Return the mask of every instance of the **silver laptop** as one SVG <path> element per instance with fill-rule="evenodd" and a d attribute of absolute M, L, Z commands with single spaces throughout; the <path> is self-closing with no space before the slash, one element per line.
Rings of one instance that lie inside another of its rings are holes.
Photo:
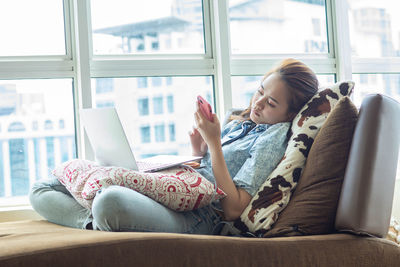
<path fill-rule="evenodd" d="M 104 166 L 117 166 L 139 171 L 144 172 L 152 172 L 176 166 L 185 163 L 201 159 L 203 157 L 189 156 L 160 155 L 145 159 L 144 161 L 136 161 L 130 145 L 125 133 L 117 112 L 115 108 L 96 108 L 91 109 L 81 109 L 80 114 L 86 132 L 95 154 L 97 162 Z"/>

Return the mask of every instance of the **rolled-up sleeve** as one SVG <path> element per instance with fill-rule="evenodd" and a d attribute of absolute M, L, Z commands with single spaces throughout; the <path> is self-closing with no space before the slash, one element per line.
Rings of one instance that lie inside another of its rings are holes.
<path fill-rule="evenodd" d="M 262 134 L 256 139 L 249 151 L 249 156 L 233 179 L 236 186 L 245 190 L 252 196 L 255 195 L 261 185 L 276 167 L 281 160 L 285 152 L 287 145 L 287 133 L 290 127 L 290 123 L 278 123 L 271 126 Z"/>

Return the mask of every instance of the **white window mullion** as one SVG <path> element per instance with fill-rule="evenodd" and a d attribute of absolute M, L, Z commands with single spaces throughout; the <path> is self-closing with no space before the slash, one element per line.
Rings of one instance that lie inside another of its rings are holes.
<path fill-rule="evenodd" d="M 65 40 L 66 56 L 68 59 L 72 59 L 72 41 L 73 43 L 71 31 L 72 32 L 71 26 L 72 28 L 72 22 L 71 24 L 72 16 L 69 14 L 72 14 L 71 9 L 70 0 L 63 0 L 64 14 L 64 22 L 65 36 Z"/>
<path fill-rule="evenodd" d="M 176 76 L 185 75 L 183 76 L 210 75 L 214 74 L 214 63 L 212 59 L 207 59 L 199 57 L 197 58 L 192 58 L 178 57 L 175 59 L 171 59 L 155 57 L 154 58 L 150 57 L 146 58 L 138 57 L 135 59 L 124 60 L 110 59 L 98 59 L 91 61 L 91 71 L 92 77 L 107 77 L 147 76 L 163 76 L 167 75 Z"/>
<path fill-rule="evenodd" d="M 228 9 L 229 5 L 228 0 L 211 0 L 210 8 L 211 20 L 212 42 L 213 56 L 215 64 L 215 77 L 214 81 L 215 87 L 215 96 L 217 112 L 220 117 L 224 115 L 228 109 L 232 107 L 231 77 L 230 63 L 231 51 L 230 46 L 229 17 L 229 13 Z"/>
<path fill-rule="evenodd" d="M 388 58 L 357 58 L 353 57 L 352 60 L 352 67 L 353 73 L 398 73 L 396 74 L 400 73 L 400 58 L 392 58 L 394 57 Z"/>
<path fill-rule="evenodd" d="M 203 19 L 204 35 L 205 55 L 206 58 L 211 58 L 213 57 L 212 38 L 212 31 L 211 18 L 210 20 L 211 15 L 210 0 L 202 0 L 203 6 Z"/>
<path fill-rule="evenodd" d="M 90 0 L 71 0 L 71 26 L 72 54 L 75 64 L 74 94 L 75 96 L 75 112 L 77 135 L 77 153 L 79 157 L 83 157 L 88 159 L 92 159 L 94 158 L 92 149 L 86 135 L 80 122 L 79 109 L 82 108 L 90 108 L 92 105 L 91 87 L 90 64 L 91 55 L 90 40 L 91 31 L 90 22 Z"/>
<path fill-rule="evenodd" d="M 73 64 L 71 60 L 67 60 L 64 56 L 41 56 L 31 57 L 27 56 L 27 57 L 14 58 L 8 57 L 10 58 L 5 57 L 0 59 L 0 79 L 22 79 L 29 78 L 27 79 L 40 78 L 70 78 L 73 74 Z"/>
<path fill-rule="evenodd" d="M 250 55 L 252 56 L 244 55 L 236 55 L 232 56 L 231 61 L 231 69 L 232 75 L 249 75 L 247 76 L 256 75 L 263 76 L 268 70 L 274 67 L 282 60 L 286 58 L 293 57 L 300 60 L 309 66 L 318 74 L 332 74 L 336 73 L 335 60 L 327 55 L 319 55 L 317 56 L 300 54 L 294 55 L 289 54 L 285 55 L 269 55 L 268 56 L 262 55 Z"/>
<path fill-rule="evenodd" d="M 336 61 L 337 77 L 337 81 L 344 80 L 351 80 L 352 78 L 351 50 L 349 30 L 348 7 L 346 0 L 326 0 L 327 6 L 328 22 L 329 32 L 333 38 L 333 50 Z"/>

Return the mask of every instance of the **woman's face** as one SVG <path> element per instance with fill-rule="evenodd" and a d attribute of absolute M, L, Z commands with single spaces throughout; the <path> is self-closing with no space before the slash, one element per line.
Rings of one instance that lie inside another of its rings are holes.
<path fill-rule="evenodd" d="M 290 121 L 292 117 L 289 115 L 288 106 L 289 93 L 285 83 L 280 79 L 279 75 L 273 73 L 266 78 L 255 93 L 252 99 L 251 108 L 250 119 L 257 124 L 273 124 L 281 122 Z"/>

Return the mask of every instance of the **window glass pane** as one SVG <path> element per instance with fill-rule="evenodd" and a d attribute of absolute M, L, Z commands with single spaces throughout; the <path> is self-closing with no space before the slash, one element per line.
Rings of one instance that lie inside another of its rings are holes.
<path fill-rule="evenodd" d="M 354 92 L 354 101 L 357 106 L 360 106 L 362 100 L 366 95 L 374 93 L 378 93 L 390 96 L 400 102 L 400 74 L 353 74 L 352 77 L 356 85 Z"/>
<path fill-rule="evenodd" d="M 358 107 L 361 106 L 362 99 L 367 95 L 374 93 L 378 93 L 389 96 L 400 102 L 400 74 L 378 74 L 353 74 L 352 78 L 355 82 L 356 86 L 354 92 L 354 98 L 353 100 Z M 399 159 L 397 173 L 397 179 L 400 179 L 400 156 Z M 398 210 L 399 208 L 398 203 L 396 206 Z"/>
<path fill-rule="evenodd" d="M 147 77 L 139 77 L 138 79 L 137 77 L 138 88 L 147 88 L 148 84 L 147 86 Z"/>
<path fill-rule="evenodd" d="M 149 102 L 148 98 L 144 98 L 142 99 L 138 99 L 138 107 L 139 115 L 144 116 L 144 115 L 148 115 L 149 113 Z"/>
<path fill-rule="evenodd" d="M 175 124 L 171 123 L 173 124 L 169 124 L 169 137 L 170 141 L 174 141 L 176 140 L 175 135 Z"/>
<path fill-rule="evenodd" d="M 154 114 L 163 114 L 163 97 L 158 96 L 153 98 L 153 110 Z"/>
<path fill-rule="evenodd" d="M 209 101 L 214 111 L 213 87 L 212 83 L 206 83 L 205 76 L 185 77 L 159 77 L 162 81 L 161 86 L 152 86 L 151 81 L 146 88 L 139 87 L 138 78 L 113 78 L 113 88 L 111 92 L 100 94 L 95 92 L 96 83 L 103 78 L 92 79 L 92 84 L 93 106 L 96 106 L 100 98 L 103 102 L 108 99 L 114 101 L 116 108 L 129 140 L 133 147 L 132 151 L 137 159 L 145 158 L 152 155 L 161 154 L 190 155 L 191 151 L 188 133 L 192 128 L 194 124 L 194 114 L 196 106 L 196 99 L 197 95 L 201 95 Z M 140 112 L 141 108 L 148 112 Z M 153 77 L 147 77 L 150 82 Z M 166 83 L 165 80 L 170 80 L 170 83 Z M 161 146 L 159 142 L 163 142 Z"/>
<path fill-rule="evenodd" d="M 231 78 L 232 82 L 232 95 L 233 99 L 232 103 L 234 108 L 247 108 L 249 105 L 252 97 L 254 93 L 260 85 L 263 76 L 234 76 Z M 333 84 L 335 76 L 333 75 L 317 75 L 320 85 L 321 86 Z"/>
<path fill-rule="evenodd" d="M 169 113 L 173 113 L 174 111 L 174 100 L 173 95 L 169 95 L 168 97 L 167 95 L 167 103 L 168 111 Z"/>
<path fill-rule="evenodd" d="M 159 124 L 161 125 L 155 125 L 155 141 L 158 142 L 165 142 L 165 125 L 163 124 Z"/>
<path fill-rule="evenodd" d="M 173 53 L 177 54 L 188 53 L 204 53 L 204 43 L 202 5 L 202 0 L 133 0 L 131 1 L 119 0 L 110 1 L 106 0 L 92 0 L 91 3 L 93 38 L 93 48 L 94 54 L 158 54 Z"/>
<path fill-rule="evenodd" d="M 143 126 L 140 128 L 141 142 L 144 143 L 149 143 L 151 140 L 150 131 L 150 127 L 148 126 Z"/>
<path fill-rule="evenodd" d="M 152 77 L 151 82 L 152 80 L 152 85 L 153 87 L 157 86 L 161 86 L 162 84 L 162 79 L 159 77 Z"/>
<path fill-rule="evenodd" d="M 231 45 L 232 53 L 246 54 L 261 53 L 267 54 L 282 53 L 328 53 L 328 48 L 326 23 L 325 0 L 288 0 L 274 1 L 270 0 L 250 1 L 230 0 L 229 5 L 230 27 Z"/>
<path fill-rule="evenodd" d="M 0 34 L 1 38 L 0 45 L 0 56 L 16 56 L 39 55 L 65 55 L 64 21 L 63 8 L 63 1 L 47 0 L 38 0 L 34 1 L 28 0 L 13 0 L 11 1 L 0 1 Z"/>
<path fill-rule="evenodd" d="M 358 57 L 389 57 L 400 56 L 400 17 L 398 13 L 400 9 L 400 1 L 387 0 L 373 1 L 347 0 L 349 7 L 350 41 L 351 39 L 352 55 Z"/>
<path fill-rule="evenodd" d="M 96 91 L 98 94 L 105 93 L 112 91 L 113 85 L 113 80 L 109 78 L 105 78 L 96 83 Z"/>
<path fill-rule="evenodd" d="M 53 80 L 48 79 L 44 80 L 0 80 L 0 189 L 0 203 L 3 197 L 26 196 L 30 187 L 35 180 L 48 178 L 50 172 L 57 164 L 76 157 L 72 83 L 72 79 L 59 79 Z"/>

